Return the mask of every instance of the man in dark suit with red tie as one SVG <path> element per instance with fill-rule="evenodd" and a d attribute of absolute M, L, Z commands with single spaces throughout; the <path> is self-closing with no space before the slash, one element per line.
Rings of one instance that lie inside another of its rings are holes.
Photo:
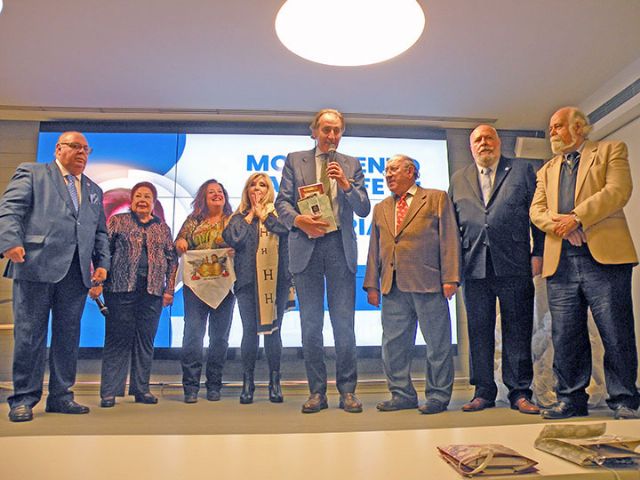
<path fill-rule="evenodd" d="M 470 362 L 470 383 L 476 387 L 473 399 L 461 408 L 466 412 L 478 411 L 495 406 L 497 388 L 494 377 L 496 298 L 499 302 L 502 334 L 502 378 L 509 391 L 508 396 L 511 408 L 527 414 L 539 414 L 539 408 L 531 402 L 533 373 L 531 347 L 533 324 L 534 288 L 532 277 L 540 273 L 544 234 L 530 224 L 529 210 L 535 189 L 535 172 L 532 165 L 524 161 L 512 160 L 501 155 L 501 141 L 495 129 L 488 125 L 480 125 L 470 134 L 470 145 L 474 163 L 458 171 L 452 176 L 449 193 L 454 204 L 462 243 L 463 271 L 463 295 L 467 312 Z"/>

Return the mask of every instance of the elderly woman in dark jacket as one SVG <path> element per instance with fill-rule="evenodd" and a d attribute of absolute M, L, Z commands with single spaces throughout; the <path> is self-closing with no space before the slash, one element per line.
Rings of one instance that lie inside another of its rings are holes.
<path fill-rule="evenodd" d="M 140 182 L 131 189 L 131 212 L 113 215 L 107 223 L 112 261 L 109 276 L 104 287 L 105 302 L 110 312 L 106 319 L 106 326 L 100 394 L 102 407 L 109 408 L 115 406 L 115 396 L 124 396 L 127 368 L 130 361 L 130 379 L 129 394 L 134 395 L 136 403 L 155 404 L 158 400 L 149 390 L 149 383 L 153 353 L 153 344 L 163 306 L 170 305 L 173 301 L 174 285 L 178 262 L 170 230 L 166 223 L 152 214 L 158 194 L 155 186 L 148 182 Z"/>
<path fill-rule="evenodd" d="M 223 233 L 223 237 L 229 246 L 235 249 L 235 269 L 236 275 L 235 292 L 241 316 L 243 331 L 241 346 L 241 354 L 243 365 L 243 386 L 239 403 L 246 404 L 252 403 L 255 388 L 254 381 L 254 370 L 259 344 L 259 334 L 263 335 L 265 351 L 270 372 L 269 387 L 269 401 L 277 403 L 283 402 L 283 397 L 280 382 L 280 360 L 282 348 L 280 329 L 291 283 L 291 278 L 288 270 L 287 229 L 277 217 L 273 204 L 275 195 L 273 185 L 269 177 L 263 173 L 255 173 L 248 178 L 242 193 L 241 203 Z"/>

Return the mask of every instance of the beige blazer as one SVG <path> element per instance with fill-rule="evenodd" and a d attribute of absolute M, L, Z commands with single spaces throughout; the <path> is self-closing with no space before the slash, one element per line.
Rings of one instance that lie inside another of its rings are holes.
<path fill-rule="evenodd" d="M 399 232 L 395 236 L 395 201 L 393 196 L 388 197 L 374 207 L 366 272 L 363 284 L 364 289 L 375 288 L 386 294 L 391 290 L 395 270 L 397 286 L 401 291 L 425 293 L 441 292 L 443 283 L 460 283 L 460 273 L 461 257 L 459 235 L 452 204 L 446 192 L 432 189 L 425 189 L 418 187 Z"/>
<path fill-rule="evenodd" d="M 637 256 L 623 210 L 631 195 L 632 185 L 627 148 L 623 142 L 613 141 L 592 142 L 586 141 L 581 154 L 577 175 L 574 212 L 580 220 L 587 239 L 589 250 L 596 261 L 603 264 L 638 264 Z M 560 169 L 563 156 L 557 155 L 544 165 L 537 173 L 537 186 L 530 209 L 531 221 L 546 234 L 545 239 L 542 276 L 547 277 L 554 274 L 559 262 L 562 245 L 562 239 L 553 233 L 554 224 L 550 218 L 558 211 Z"/>

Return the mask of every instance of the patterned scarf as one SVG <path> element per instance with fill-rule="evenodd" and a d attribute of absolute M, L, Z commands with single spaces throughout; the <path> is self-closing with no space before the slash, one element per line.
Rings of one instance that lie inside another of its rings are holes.
<path fill-rule="evenodd" d="M 263 223 L 259 222 L 258 230 L 259 234 L 258 245 L 256 253 L 256 271 L 257 287 L 258 333 L 263 334 L 270 334 L 279 327 L 275 324 L 277 317 L 276 297 L 278 273 L 278 261 L 279 237 L 278 235 L 268 231 Z"/>

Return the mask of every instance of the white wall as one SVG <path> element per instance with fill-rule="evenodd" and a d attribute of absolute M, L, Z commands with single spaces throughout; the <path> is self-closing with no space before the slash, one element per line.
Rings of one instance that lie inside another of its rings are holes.
<path fill-rule="evenodd" d="M 21 163 L 35 160 L 39 128 L 39 122 L 4 121 L 0 121 L 0 196 L 4 191 L 6 186 L 14 172 L 16 167 Z M 2 302 L 11 298 L 11 281 L 0 277 L 0 325 L 12 323 L 11 302 Z M 7 261 L 3 259 L 0 263 L 0 274 L 4 271 Z"/>
<path fill-rule="evenodd" d="M 626 215 L 633 239 L 634 239 L 636 250 L 640 255 L 640 117 L 639 117 L 604 138 L 608 140 L 619 140 L 623 141 L 627 144 L 629 151 L 629 159 L 634 188 L 631 198 L 625 209 Z M 635 323 L 636 345 L 640 345 L 640 267 L 634 268 L 632 289 L 634 306 Z"/>

